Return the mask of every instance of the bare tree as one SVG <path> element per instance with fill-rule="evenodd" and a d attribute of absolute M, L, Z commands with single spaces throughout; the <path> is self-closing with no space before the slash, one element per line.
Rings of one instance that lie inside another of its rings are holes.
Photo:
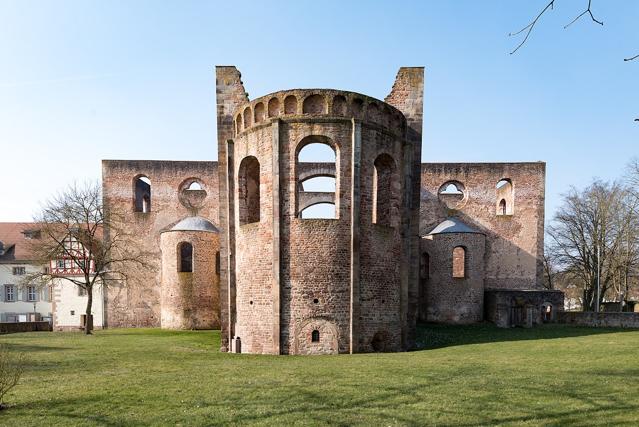
<path fill-rule="evenodd" d="M 24 371 L 24 353 L 13 353 L 8 350 L 5 345 L 0 345 L 0 410 L 4 408 L 4 396 L 17 385 Z"/>
<path fill-rule="evenodd" d="M 544 277 L 543 284 L 545 288 L 550 290 L 555 289 L 555 278 L 557 274 L 557 262 L 553 247 L 547 245 L 544 249 L 543 259 Z"/>
<path fill-rule="evenodd" d="M 537 24 L 544 15 L 546 13 L 553 10 L 557 0 L 550 0 L 545 6 L 528 24 L 519 30 L 513 33 L 509 33 L 509 37 L 522 35 L 523 37 L 521 41 L 509 54 L 513 54 L 519 50 L 526 42 Z M 592 10 L 592 0 L 588 0 L 586 9 L 580 13 L 564 26 L 564 30 L 569 27 L 584 16 L 588 16 L 593 23 L 603 26 L 604 22 L 594 17 Z M 630 57 L 624 58 L 624 61 L 632 61 L 639 58 L 639 54 Z"/>
<path fill-rule="evenodd" d="M 628 191 L 618 183 L 608 183 L 596 181 L 581 193 L 574 188 L 564 197 L 564 203 L 555 216 L 553 222 L 547 229 L 557 261 L 564 273 L 573 278 L 583 286 L 583 309 L 594 310 L 607 294 L 614 294 L 615 284 L 619 277 L 620 271 L 629 270 L 636 262 L 636 241 L 634 237 L 637 225 L 636 204 L 629 204 Z M 633 252 L 628 250 L 629 246 L 633 246 Z M 597 287 L 598 279 L 600 284 L 599 292 Z"/>
<path fill-rule="evenodd" d="M 93 291 L 98 286 L 107 287 L 110 282 L 126 283 L 126 272 L 134 268 L 141 269 L 149 268 L 149 254 L 140 250 L 131 235 L 121 226 L 120 213 L 112 211 L 105 214 L 102 203 L 101 187 L 97 183 L 80 185 L 73 184 L 47 202 L 34 220 L 39 224 L 40 238 L 31 240 L 31 249 L 36 258 L 49 267 L 28 276 L 24 280 L 34 283 L 46 284 L 58 281 L 69 282 L 85 291 L 87 296 L 86 317 L 84 328 L 85 334 L 91 334 Z M 104 231 L 108 227 L 109 237 L 104 239 Z"/>
<path fill-rule="evenodd" d="M 548 12 L 554 10 L 554 7 L 557 0 L 550 0 L 541 10 L 529 23 L 519 30 L 515 32 L 509 33 L 509 37 L 518 36 L 523 37 L 517 45 L 509 54 L 513 54 L 519 50 L 527 41 L 541 18 Z M 586 9 L 579 13 L 569 22 L 564 26 L 564 30 L 585 16 L 589 17 L 591 22 L 602 26 L 604 25 L 603 21 L 596 18 L 592 10 L 592 0 L 588 0 Z M 639 58 L 639 54 L 627 57 L 623 59 L 625 62 L 632 61 Z M 639 121 L 638 117 L 635 121 Z"/>

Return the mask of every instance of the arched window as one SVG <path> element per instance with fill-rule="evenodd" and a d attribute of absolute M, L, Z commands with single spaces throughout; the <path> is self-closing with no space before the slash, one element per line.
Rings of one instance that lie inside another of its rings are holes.
<path fill-rule="evenodd" d="M 191 243 L 185 242 L 179 243 L 179 272 L 189 272 L 187 273 L 193 272 L 193 247 Z"/>
<path fill-rule="evenodd" d="M 421 275 L 422 279 L 429 279 L 430 273 L 430 257 L 428 253 L 426 252 L 425 251 L 422 255 L 421 268 Z"/>
<path fill-rule="evenodd" d="M 512 181 L 508 178 L 504 178 L 499 181 L 496 185 L 496 195 L 497 205 L 496 214 L 499 216 L 509 215 L 513 215 L 514 209 L 514 197 L 513 186 Z"/>
<path fill-rule="evenodd" d="M 396 208 L 396 199 L 395 170 L 395 163 L 391 156 L 387 154 L 381 154 L 374 160 L 373 195 L 373 215 L 372 222 L 380 225 L 389 226 L 394 226 L 394 211 Z"/>
<path fill-rule="evenodd" d="M 134 184 L 134 211 L 137 212 L 147 213 L 151 211 L 151 182 L 148 177 L 144 176 L 140 176 L 135 179 Z"/>
<path fill-rule="evenodd" d="M 458 246 L 453 249 L 452 274 L 453 278 L 466 278 L 466 251 L 464 247 Z"/>
<path fill-rule="evenodd" d="M 300 217 L 303 219 L 336 219 L 335 210 L 335 205 L 332 203 L 317 203 L 306 208 L 300 212 Z"/>
<path fill-rule="evenodd" d="M 339 186 L 336 172 L 338 168 L 336 152 L 328 138 L 321 136 L 309 136 L 300 142 L 301 148 L 297 155 L 296 169 L 297 183 L 297 207 L 298 217 L 306 219 L 336 219 L 338 214 L 337 201 L 337 190 Z"/>
<path fill-rule="evenodd" d="M 507 209 L 507 205 L 505 199 L 501 199 L 499 203 L 498 214 L 501 215 L 506 215 Z"/>
<path fill-rule="evenodd" d="M 238 177 L 239 216 L 241 225 L 250 223 L 259 222 L 260 218 L 260 165 L 258 160 L 252 156 L 248 156 L 243 159 L 240 164 Z"/>
<path fill-rule="evenodd" d="M 311 336 L 311 341 L 314 342 L 320 342 L 320 332 L 317 330 L 313 330 Z"/>
<path fill-rule="evenodd" d="M 459 187 L 458 183 L 454 182 L 449 182 L 444 184 L 439 192 L 439 194 L 448 195 L 462 195 L 463 193 L 461 189 Z"/>
<path fill-rule="evenodd" d="M 196 181 L 194 181 L 185 189 L 188 191 L 193 191 L 202 190 L 202 187 L 200 183 Z"/>

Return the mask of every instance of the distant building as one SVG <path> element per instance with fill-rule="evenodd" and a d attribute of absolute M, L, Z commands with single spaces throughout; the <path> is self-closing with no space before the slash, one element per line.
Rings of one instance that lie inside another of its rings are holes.
<path fill-rule="evenodd" d="M 34 259 L 29 249 L 29 240 L 41 238 L 37 223 L 0 223 L 0 284 L 1 288 L 0 303 L 0 322 L 21 322 L 46 320 L 51 322 L 54 329 L 61 330 L 70 330 L 79 329 L 84 325 L 87 297 L 84 290 L 65 279 L 56 279 L 47 284 L 25 283 L 28 276 L 46 269 L 57 270 L 57 274 L 72 275 L 80 274 L 70 259 L 51 260 L 48 266 Z M 93 294 L 93 326 L 100 329 L 103 325 L 103 294 L 101 286 L 95 286 Z"/>
<path fill-rule="evenodd" d="M 25 277 L 29 274 L 37 273 L 42 267 L 32 260 L 28 248 L 28 240 L 39 237 L 34 223 L 0 223 L 0 284 L 1 288 L 0 303 L 0 322 L 24 322 L 29 321 L 52 320 L 52 286 L 44 286 L 28 285 L 23 283 Z"/>

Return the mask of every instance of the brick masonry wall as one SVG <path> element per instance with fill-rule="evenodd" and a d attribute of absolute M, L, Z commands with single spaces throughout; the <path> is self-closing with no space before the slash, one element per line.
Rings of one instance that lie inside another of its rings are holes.
<path fill-rule="evenodd" d="M 530 163 L 422 163 L 421 184 L 421 195 L 420 234 L 424 235 L 447 217 L 453 215 L 459 217 L 464 223 L 486 234 L 486 271 L 485 288 L 528 289 L 541 288 L 543 278 L 542 257 L 543 251 L 545 172 L 545 162 Z M 497 215 L 498 192 L 495 184 L 503 178 L 512 180 L 514 199 L 514 211 L 512 215 Z M 448 204 L 439 200 L 438 191 L 441 185 L 449 181 L 456 181 L 462 184 L 466 194 L 462 200 L 453 204 Z"/>
<path fill-rule="evenodd" d="M 621 313 L 603 312 L 599 313 L 593 312 L 563 312 L 558 314 L 558 321 L 561 323 L 579 326 L 594 327 L 636 328 L 639 328 L 639 313 Z"/>
<path fill-rule="evenodd" d="M 426 309 L 424 320 L 431 322 L 460 324 L 477 322 L 483 320 L 485 235 L 473 233 L 446 233 L 431 236 L 421 239 L 422 251 L 429 254 L 430 266 L 428 274 L 423 274 L 421 281 L 422 307 Z M 465 247 L 465 278 L 453 278 L 453 249 L 459 246 Z"/>
<path fill-rule="evenodd" d="M 543 323 L 543 317 L 542 308 L 550 304 L 552 308 L 550 321 L 557 321 L 563 312 L 564 302 L 564 296 L 563 292 L 556 290 L 519 290 L 497 289 L 495 290 L 486 290 L 484 295 L 485 313 L 486 320 L 492 322 L 501 327 L 508 327 L 513 326 L 512 311 L 512 307 L 523 307 L 530 306 L 532 311 L 532 324 L 538 324 Z"/>
<path fill-rule="evenodd" d="M 246 156 L 255 156 L 260 163 L 260 222 L 235 227 L 236 262 L 235 267 L 236 315 L 235 334 L 241 337 L 243 353 L 275 353 L 274 330 L 279 330 L 281 353 L 313 353 L 348 352 L 350 347 L 351 293 L 351 191 L 353 123 L 349 116 L 362 118 L 361 169 L 361 214 L 357 221 L 362 228 L 358 235 L 360 268 L 357 274 L 361 293 L 355 303 L 358 327 L 355 338 L 355 351 L 371 351 L 374 334 L 384 338 L 380 346 L 388 350 L 401 350 L 400 294 L 401 222 L 403 195 L 403 136 L 405 121 L 401 113 L 379 101 L 362 95 L 332 90 L 296 90 L 276 93 L 239 107 L 235 115 L 234 164 L 234 184 L 238 185 L 239 165 Z M 303 219 L 298 217 L 296 161 L 301 142 L 311 141 L 317 135 L 336 150 L 337 219 Z M 372 224 L 374 160 L 382 153 L 388 154 L 397 162 L 393 182 L 396 198 L 392 211 L 394 227 Z M 273 162 L 278 162 L 281 218 L 273 217 Z M 274 301 L 273 251 L 278 245 L 281 264 L 279 302 Z M 285 105 L 288 98 L 289 110 L 278 110 L 273 119 L 263 119 L 261 105 Z M 310 324 L 320 328 L 320 343 L 312 343 Z M 273 241 L 273 227 L 277 221 L 281 227 L 279 241 Z M 234 196 L 235 222 L 239 223 L 237 190 Z M 279 152 L 273 155 L 274 133 L 278 136 Z M 273 314 L 280 304 L 280 314 Z"/>
<path fill-rule="evenodd" d="M 214 232 L 200 231 L 176 231 L 161 232 L 162 269 L 161 284 L 161 328 L 166 329 L 218 329 L 220 325 L 219 275 L 216 271 L 216 254 L 219 250 L 219 234 Z M 179 272 L 179 264 L 180 260 L 179 245 L 183 242 L 187 242 L 193 245 L 193 272 Z"/>
<path fill-rule="evenodd" d="M 160 231 L 188 216 L 196 214 L 218 225 L 218 181 L 217 164 L 213 162 L 124 160 L 102 160 L 103 180 L 103 196 L 106 209 L 122 213 L 123 227 L 133 235 L 140 248 L 151 253 L 152 268 L 145 270 L 134 268 L 127 272 L 129 279 L 125 287 L 110 286 L 107 290 L 107 327 L 160 327 L 160 278 L 161 274 Z M 147 213 L 134 212 L 134 179 L 142 174 L 151 180 L 151 211 Z M 206 196 L 200 208 L 193 208 L 180 197 L 183 187 L 196 178 L 206 192 Z"/>

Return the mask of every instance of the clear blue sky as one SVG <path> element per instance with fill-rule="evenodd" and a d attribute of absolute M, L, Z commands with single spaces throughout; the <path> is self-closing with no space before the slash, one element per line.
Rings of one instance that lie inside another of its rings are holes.
<path fill-rule="evenodd" d="M 519 41 L 506 35 L 527 23 L 547 1 L 307 1 L 273 2 L 47 1 L 0 1 L 0 153 L 2 177 L 0 188 L 0 221 L 29 220 L 40 201 L 73 180 L 99 179 L 101 159 L 143 159 L 216 160 L 214 65 L 237 65 L 251 98 L 284 88 L 323 87 L 353 90 L 381 98 L 387 95 L 399 66 L 426 66 L 423 162 L 547 161 L 547 214 L 551 216 L 569 185 L 584 186 L 595 176 L 610 180 L 619 176 L 628 160 L 639 153 L 639 90 L 639 61 L 624 63 L 622 58 L 639 53 L 639 2 L 594 0 L 593 11 L 606 25 L 598 26 L 584 18 L 565 31 L 562 27 L 581 11 L 588 1 L 558 0 L 556 9 L 543 18 L 525 46 L 515 55 L 507 54 Z"/>

